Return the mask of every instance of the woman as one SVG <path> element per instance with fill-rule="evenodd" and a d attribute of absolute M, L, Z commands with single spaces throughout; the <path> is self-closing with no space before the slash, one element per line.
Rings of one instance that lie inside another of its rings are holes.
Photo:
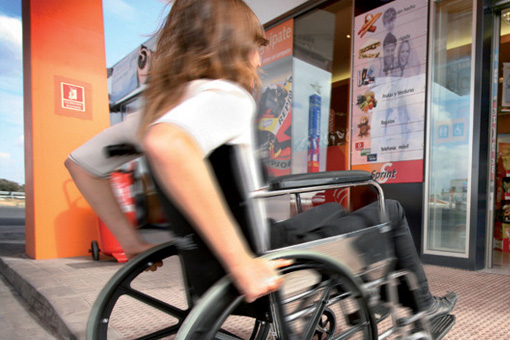
<path fill-rule="evenodd" d="M 288 264 L 288 261 L 270 262 L 255 258 L 249 249 L 226 205 L 206 157 L 217 148 L 226 143 L 246 151 L 247 155 L 252 156 L 254 102 L 248 91 L 258 90 L 260 82 L 257 72 L 260 62 L 258 48 L 266 43 L 264 32 L 255 15 L 242 0 L 183 0 L 175 2 L 165 25 L 160 33 L 153 66 L 145 96 L 146 105 L 141 130 L 144 148 L 156 178 L 166 194 L 191 221 L 195 228 L 212 250 L 248 302 L 278 288 L 281 282 L 274 269 Z M 450 294 L 443 298 L 433 298 L 430 293 L 426 278 L 413 245 L 401 206 L 392 200 L 389 205 L 389 212 L 394 224 L 394 237 L 402 254 L 399 259 L 402 264 L 419 274 L 419 280 L 423 293 L 421 304 L 434 316 L 451 311 L 456 301 L 456 295 Z M 354 230 L 378 223 L 372 217 L 373 206 L 364 209 L 369 213 L 356 212 L 337 220 L 335 234 L 347 232 L 345 226 L 349 225 Z M 253 176 L 247 180 L 252 184 L 248 189 L 254 190 L 260 187 L 252 157 L 245 157 Z M 299 229 L 292 234 L 298 235 Z"/>
<path fill-rule="evenodd" d="M 250 92 L 259 88 L 261 82 L 256 72 L 261 63 L 258 51 L 260 46 L 267 44 L 262 26 L 250 8 L 242 0 L 176 0 L 173 5 L 165 24 L 160 31 L 147 88 L 144 94 L 145 106 L 140 131 L 145 151 L 156 178 L 165 193 L 190 220 L 226 270 L 232 277 L 236 286 L 249 302 L 278 288 L 282 279 L 275 273 L 276 268 L 288 264 L 288 261 L 269 261 L 257 258 L 250 251 L 221 194 L 207 158 L 216 148 L 226 143 L 250 153 L 252 144 L 255 103 Z M 252 170 L 251 190 L 258 187 L 258 174 Z"/>

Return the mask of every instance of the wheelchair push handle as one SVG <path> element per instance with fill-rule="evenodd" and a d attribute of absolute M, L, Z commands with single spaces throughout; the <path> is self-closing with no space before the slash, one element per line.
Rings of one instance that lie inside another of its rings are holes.
<path fill-rule="evenodd" d="M 129 144 L 125 143 L 123 144 L 119 144 L 109 145 L 105 147 L 104 146 L 103 152 L 104 151 L 108 158 L 121 156 L 138 155 L 142 155 L 143 153 L 139 150 L 138 150 L 134 144 Z"/>

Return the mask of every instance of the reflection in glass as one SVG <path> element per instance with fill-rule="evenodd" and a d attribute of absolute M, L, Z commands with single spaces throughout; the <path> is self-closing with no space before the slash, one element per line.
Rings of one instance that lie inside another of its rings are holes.
<path fill-rule="evenodd" d="M 470 156 L 471 88 L 472 1 L 463 0 L 461 1 L 445 1 L 435 4 L 433 50 L 432 81 L 430 89 L 431 101 L 429 112 L 430 143 L 428 169 L 429 178 L 428 183 L 427 224 L 425 252 L 435 251 L 466 254 L 466 242 L 468 207 L 467 202 L 468 194 L 469 171 L 471 160 Z"/>

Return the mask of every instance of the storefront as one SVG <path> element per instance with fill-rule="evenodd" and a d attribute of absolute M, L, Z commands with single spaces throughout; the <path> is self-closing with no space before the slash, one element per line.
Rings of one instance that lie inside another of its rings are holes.
<path fill-rule="evenodd" d="M 369 170 L 382 185 L 387 197 L 400 201 L 404 206 L 417 248 L 425 262 L 475 270 L 487 268 L 501 269 L 508 260 L 510 227 L 505 194 L 509 191 L 510 99 L 506 99 L 510 74 L 510 1 L 499 2 L 464 0 L 385 0 L 373 1 L 351 0 L 290 0 L 274 2 L 271 6 L 257 0 L 246 0 L 263 22 L 270 44 L 261 51 L 263 73 L 257 120 L 260 145 L 263 151 L 267 172 L 271 176 L 293 173 L 353 169 Z M 138 85 L 111 102 L 113 111 L 126 112 L 138 106 L 133 99 L 143 86 L 139 67 L 131 75 Z M 372 192 L 358 191 L 349 195 L 341 191 L 324 198 L 355 206 L 371 199 Z M 144 61 L 140 51 L 134 51 L 131 60 Z M 122 65 L 115 65 L 111 76 L 121 75 Z"/>
<path fill-rule="evenodd" d="M 425 262 L 469 269 L 504 268 L 508 260 L 508 242 L 510 226 L 504 223 L 508 218 L 508 149 L 510 127 L 509 102 L 505 101 L 506 80 L 510 73 L 510 54 L 507 50 L 510 24 L 509 2 L 459 0 L 445 1 L 344 1 L 294 1 L 285 9 L 257 8 L 253 0 L 253 6 L 270 30 L 292 19 L 294 27 L 293 58 L 312 65 L 329 73 L 331 86 L 324 85 L 322 99 L 331 103 L 320 112 L 331 111 L 328 122 L 322 124 L 319 140 L 319 170 L 335 170 L 359 168 L 371 171 L 383 185 L 388 197 L 399 200 L 404 206 L 418 247 Z M 297 132 L 301 105 L 293 105 L 292 132 L 291 171 L 314 171 L 297 154 L 300 145 L 311 146 Z M 320 72 L 308 71 L 312 79 L 301 80 L 294 76 L 294 89 L 328 81 L 322 77 L 316 80 Z M 309 139 L 314 133 L 305 129 Z M 293 71 L 301 72 L 294 64 Z"/>

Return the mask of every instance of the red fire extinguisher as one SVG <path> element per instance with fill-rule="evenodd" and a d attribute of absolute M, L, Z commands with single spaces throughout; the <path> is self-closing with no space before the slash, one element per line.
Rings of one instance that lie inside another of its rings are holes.
<path fill-rule="evenodd" d="M 136 207 L 136 201 L 133 188 L 135 183 L 134 175 L 134 171 L 117 171 L 112 173 L 110 180 L 112 188 L 122 210 L 134 228 L 138 225 Z M 90 251 L 94 260 L 98 260 L 100 252 L 106 255 L 114 257 L 119 263 L 127 262 L 127 258 L 122 248 L 114 236 L 99 218 L 99 227 L 101 249 L 99 247 L 97 241 L 92 241 Z"/>

